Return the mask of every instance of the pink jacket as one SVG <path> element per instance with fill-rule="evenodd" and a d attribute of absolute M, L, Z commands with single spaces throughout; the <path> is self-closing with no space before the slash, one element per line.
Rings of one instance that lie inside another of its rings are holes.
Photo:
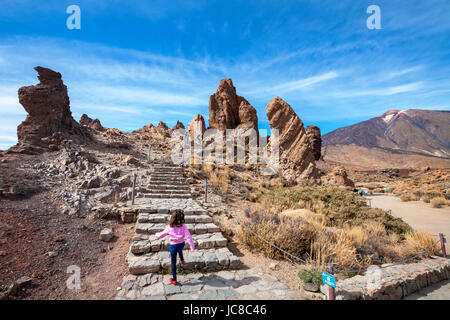
<path fill-rule="evenodd" d="M 185 236 L 188 240 L 188 242 L 192 251 L 194 251 L 194 243 L 191 235 L 185 224 L 184 224 L 180 227 L 170 227 L 170 225 L 167 226 L 162 232 L 154 234 L 158 239 L 164 237 L 168 235 L 170 236 L 170 243 L 173 245 L 178 244 L 184 242 Z"/>

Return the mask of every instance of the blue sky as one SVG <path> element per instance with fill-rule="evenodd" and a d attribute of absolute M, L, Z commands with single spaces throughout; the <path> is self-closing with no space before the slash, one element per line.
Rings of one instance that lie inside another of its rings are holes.
<path fill-rule="evenodd" d="M 198 112 L 208 119 L 208 98 L 216 89 L 221 78 L 232 78 L 239 95 L 243 96 L 257 109 L 260 128 L 269 128 L 265 112 L 267 103 L 278 95 L 291 105 L 306 125 L 312 124 L 320 127 L 323 133 L 379 115 L 390 109 L 420 108 L 425 109 L 450 110 L 450 2 L 446 0 L 408 1 L 359 1 L 355 0 L 335 1 L 266 1 L 262 0 L 182 1 L 113 1 L 53 1 L 3 0 L 0 12 L 0 150 L 17 143 L 16 128 L 27 114 L 18 102 L 17 91 L 20 87 L 38 83 L 33 67 L 40 65 L 60 71 L 69 90 L 72 112 L 77 121 L 83 113 L 101 120 L 104 126 L 132 131 L 150 123 L 157 124 L 161 119 L 172 127 L 179 119 L 186 125 Z M 81 7 L 81 30 L 68 30 L 66 26 L 66 8 L 73 3 Z M 367 7 L 374 4 L 381 8 L 381 30 L 370 30 L 366 27 Z"/>

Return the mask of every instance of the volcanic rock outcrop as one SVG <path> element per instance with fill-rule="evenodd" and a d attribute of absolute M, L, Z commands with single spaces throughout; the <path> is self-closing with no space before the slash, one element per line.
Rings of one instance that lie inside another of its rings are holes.
<path fill-rule="evenodd" d="M 258 133 L 258 128 L 257 126 L 258 122 L 256 110 L 254 109 L 246 99 L 236 94 L 236 88 L 234 87 L 231 79 L 222 79 L 216 93 L 210 96 L 209 105 L 209 127 L 223 131 L 227 129 L 237 129 L 247 130 L 251 128 L 255 129 Z"/>
<path fill-rule="evenodd" d="M 177 119 L 177 123 L 175 125 L 172 129 L 173 130 L 181 129 L 185 129 L 185 127 L 183 123 L 178 120 Z"/>
<path fill-rule="evenodd" d="M 315 165 L 314 152 L 308 140 L 302 121 L 288 104 L 279 97 L 275 97 L 267 106 L 266 112 L 271 129 L 279 129 L 280 166 L 284 177 L 291 183 L 295 181 L 298 182 L 305 179 L 317 180 L 319 176 L 318 171 Z"/>
<path fill-rule="evenodd" d="M 336 166 L 332 171 L 332 172 L 325 176 L 321 178 L 323 183 L 336 185 L 352 187 L 352 188 L 355 186 L 353 181 L 352 180 L 348 178 L 347 173 L 344 167 L 340 166 Z"/>
<path fill-rule="evenodd" d="M 203 116 L 199 114 L 198 115 L 194 117 L 191 121 L 188 126 L 188 131 L 191 137 L 192 136 L 193 137 L 197 135 L 203 135 L 206 130 L 205 122 Z"/>
<path fill-rule="evenodd" d="M 67 87 L 62 83 L 61 74 L 50 69 L 37 66 L 35 69 L 38 73 L 39 85 L 21 87 L 18 92 L 19 101 L 28 113 L 26 120 L 19 125 L 17 130 L 18 138 L 18 144 L 10 149 L 10 152 L 37 154 L 50 150 L 58 150 L 65 139 L 79 140 L 86 136 L 81 126 L 73 119 L 70 109 L 70 102 L 67 91 Z"/>
<path fill-rule="evenodd" d="M 91 119 L 88 115 L 84 114 L 83 114 L 79 122 L 80 125 L 85 126 L 98 131 L 103 131 L 104 129 L 104 128 L 101 124 L 100 120 L 98 119 Z"/>
<path fill-rule="evenodd" d="M 306 133 L 308 137 L 308 139 L 312 147 L 314 155 L 316 161 L 321 159 L 321 147 L 322 143 L 321 136 L 320 128 L 316 126 L 309 125 L 306 129 Z"/>

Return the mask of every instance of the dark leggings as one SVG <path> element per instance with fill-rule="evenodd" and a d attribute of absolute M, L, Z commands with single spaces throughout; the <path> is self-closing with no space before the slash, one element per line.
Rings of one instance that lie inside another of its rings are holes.
<path fill-rule="evenodd" d="M 171 260 L 172 280 L 175 281 L 176 281 L 176 269 L 177 257 L 177 253 L 179 254 L 180 258 L 180 260 L 184 260 L 182 251 L 185 245 L 185 242 L 177 244 L 173 245 L 170 245 L 169 249 L 171 256 Z"/>

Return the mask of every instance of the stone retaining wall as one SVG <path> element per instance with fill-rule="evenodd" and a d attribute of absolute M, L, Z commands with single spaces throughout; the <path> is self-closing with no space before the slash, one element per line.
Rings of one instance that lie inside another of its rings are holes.
<path fill-rule="evenodd" d="M 384 264 L 381 268 L 377 266 L 373 266 L 368 269 L 364 276 L 360 275 L 337 282 L 336 287 L 336 300 L 398 300 L 431 285 L 450 278 L 450 259 L 446 259 L 441 257 L 434 256 L 429 259 L 417 263 L 394 265 Z M 321 292 L 328 296 L 328 287 L 321 285 Z"/>

